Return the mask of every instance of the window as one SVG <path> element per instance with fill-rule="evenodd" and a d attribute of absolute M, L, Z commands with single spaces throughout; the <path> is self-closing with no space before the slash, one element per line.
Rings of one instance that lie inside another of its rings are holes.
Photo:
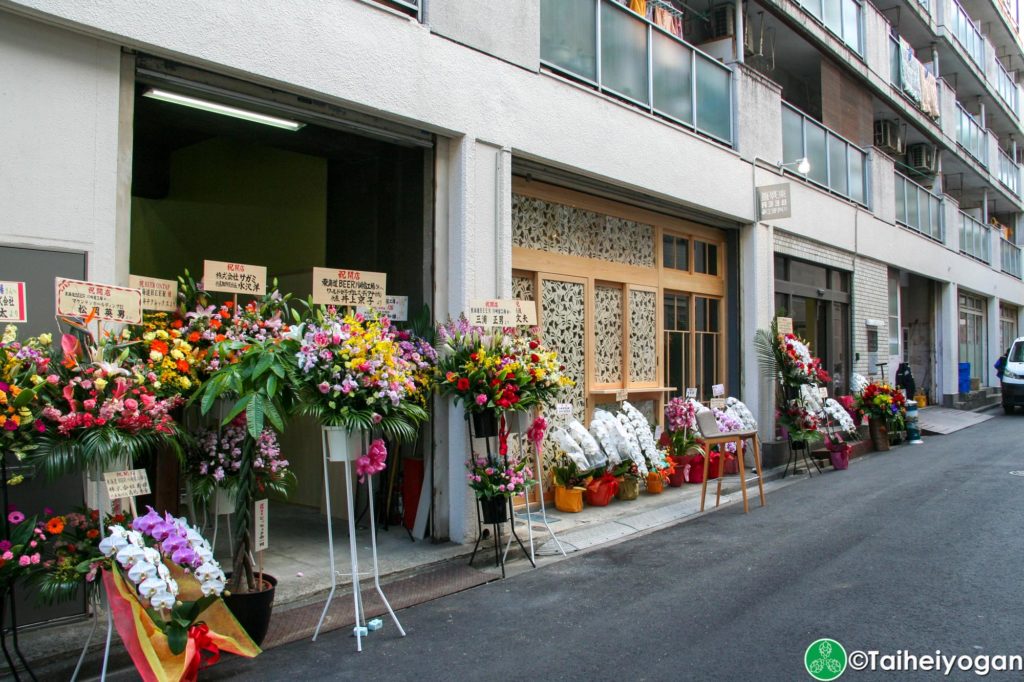
<path fill-rule="evenodd" d="M 849 364 L 850 332 L 849 328 L 850 272 L 776 254 L 775 259 L 775 314 L 792 317 L 795 333 L 808 341 L 814 354 L 820 357 L 832 380 L 831 392 L 835 394 L 846 393 Z"/>
<path fill-rule="evenodd" d="M 697 273 L 718 276 L 718 249 L 717 245 L 698 240 L 694 240 L 694 272 Z"/>
<path fill-rule="evenodd" d="M 689 271 L 689 240 L 685 238 L 679 237 L 666 233 L 663 237 L 663 261 L 664 267 L 678 270 Z"/>
<path fill-rule="evenodd" d="M 900 357 L 900 277 L 898 272 L 890 270 L 888 274 L 888 312 L 889 322 L 888 326 L 889 334 L 889 355 L 892 357 Z"/>
<path fill-rule="evenodd" d="M 720 299 L 675 292 L 665 292 L 663 298 L 665 318 L 665 375 L 666 385 L 675 388 L 674 395 L 685 395 L 685 387 L 696 387 L 701 400 L 711 398 L 711 387 L 717 383 L 722 383 L 723 368 L 722 355 L 722 320 Z"/>
<path fill-rule="evenodd" d="M 1000 332 L 1001 342 L 998 350 L 1001 353 L 1010 347 L 1013 341 L 1019 336 L 1018 329 L 1018 307 L 1000 303 Z"/>

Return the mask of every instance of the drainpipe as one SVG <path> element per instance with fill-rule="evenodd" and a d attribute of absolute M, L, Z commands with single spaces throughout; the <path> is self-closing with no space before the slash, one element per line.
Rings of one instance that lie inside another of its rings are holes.
<path fill-rule="evenodd" d="M 985 225 L 989 225 L 989 191 L 987 187 L 983 189 L 982 216 L 982 221 Z"/>
<path fill-rule="evenodd" d="M 734 56 L 737 63 L 744 63 L 745 54 L 744 53 L 744 38 L 745 32 L 744 21 L 743 0 L 736 0 L 734 7 L 735 12 L 734 25 L 734 38 L 735 52 Z"/>
<path fill-rule="evenodd" d="M 978 100 L 979 112 L 979 120 L 983 130 L 987 129 L 986 116 L 986 109 L 984 103 L 979 96 Z"/>
<path fill-rule="evenodd" d="M 938 53 L 935 43 L 931 44 L 931 58 L 933 69 L 934 75 L 936 79 L 940 78 L 940 73 Z"/>

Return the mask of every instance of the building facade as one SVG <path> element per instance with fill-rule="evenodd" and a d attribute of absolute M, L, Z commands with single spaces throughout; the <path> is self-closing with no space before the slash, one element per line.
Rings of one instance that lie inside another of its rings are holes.
<path fill-rule="evenodd" d="M 992 363 L 1019 332 L 1024 295 L 1021 279 L 1020 66 L 1024 57 L 1016 3 L 988 0 L 752 0 L 745 2 L 575 0 L 489 1 L 432 0 L 125 3 L 0 0 L 0 202 L 5 218 L 0 234 L 4 278 L 30 281 L 30 324 L 46 325 L 54 273 L 126 285 L 129 274 L 173 277 L 183 264 L 197 270 L 203 258 L 265 264 L 282 286 L 303 296 L 313 265 L 387 271 L 390 293 L 409 295 L 411 308 L 428 304 L 437 320 L 460 314 L 473 298 L 535 299 L 543 334 L 561 353 L 577 384 L 567 399 L 581 418 L 625 392 L 656 422 L 665 399 L 693 386 L 704 396 L 719 382 L 749 404 L 771 441 L 774 405 L 751 348 L 753 335 L 784 312 L 824 359 L 836 393 L 847 392 L 851 373 L 892 375 L 906 361 L 929 400 L 949 404 L 962 400 L 959 365 L 968 362 L 969 389 L 998 386 Z M 464 483 L 465 428 L 461 412 L 439 404 L 433 432 L 434 536 L 463 540 L 473 532 L 471 498 Z M 153 97 L 156 90 L 269 114 L 303 126 L 291 131 L 189 110 Z M 760 220 L 757 187 L 788 184 L 790 217 Z M 300 478 L 318 481 L 318 458 L 291 457 Z M 316 438 L 298 428 L 288 446 L 316 451 Z M 321 492 L 313 486 L 297 492 L 299 504 L 318 505 Z"/>

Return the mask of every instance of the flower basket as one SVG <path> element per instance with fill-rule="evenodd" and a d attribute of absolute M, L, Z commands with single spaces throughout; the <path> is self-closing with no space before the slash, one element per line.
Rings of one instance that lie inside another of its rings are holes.
<path fill-rule="evenodd" d="M 692 456 L 687 456 L 673 455 L 672 458 L 675 464 L 675 471 L 669 476 L 668 485 L 672 487 L 682 487 L 685 481 L 685 477 L 687 473 L 686 465 L 692 458 Z"/>
<path fill-rule="evenodd" d="M 638 499 L 640 483 L 639 479 L 627 475 L 620 480 L 616 497 L 621 500 L 627 501 Z"/>
<path fill-rule="evenodd" d="M 728 475 L 739 474 L 738 467 L 737 456 L 731 452 L 725 454 L 724 469 L 724 473 Z M 717 473 L 717 467 L 714 472 Z"/>
<path fill-rule="evenodd" d="M 834 469 L 839 470 L 846 470 L 848 467 L 851 448 L 848 445 L 847 447 L 829 451 L 830 459 Z"/>
<path fill-rule="evenodd" d="M 664 480 L 659 473 L 652 472 L 647 474 L 646 484 L 647 492 L 650 494 L 661 494 L 664 490 Z"/>
<path fill-rule="evenodd" d="M 506 522 L 508 519 L 508 497 L 501 495 L 495 496 L 479 498 L 480 507 L 484 524 L 493 524 Z"/>
<path fill-rule="evenodd" d="M 601 477 L 593 479 L 586 487 L 584 494 L 584 501 L 589 506 L 607 506 L 618 491 L 619 482 L 613 477 L 607 474 Z"/>
<path fill-rule="evenodd" d="M 556 485 L 554 488 L 554 494 L 555 506 L 557 510 L 568 513 L 577 513 L 582 511 L 584 506 L 584 494 L 585 488 L 577 487 L 568 487 Z"/>
<path fill-rule="evenodd" d="M 875 451 L 888 451 L 890 446 L 887 426 L 884 420 L 872 416 L 869 420 L 869 433 L 872 444 Z"/>

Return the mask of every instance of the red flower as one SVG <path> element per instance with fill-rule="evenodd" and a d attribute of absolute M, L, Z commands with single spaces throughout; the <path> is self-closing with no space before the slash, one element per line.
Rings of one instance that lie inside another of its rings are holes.
<path fill-rule="evenodd" d="M 460 377 L 457 382 L 457 389 L 460 391 L 465 391 L 469 390 L 470 384 L 469 380 L 464 377 Z"/>
<path fill-rule="evenodd" d="M 179 329 L 183 326 L 183 321 L 179 319 L 175 319 L 171 324 L 172 328 Z"/>

